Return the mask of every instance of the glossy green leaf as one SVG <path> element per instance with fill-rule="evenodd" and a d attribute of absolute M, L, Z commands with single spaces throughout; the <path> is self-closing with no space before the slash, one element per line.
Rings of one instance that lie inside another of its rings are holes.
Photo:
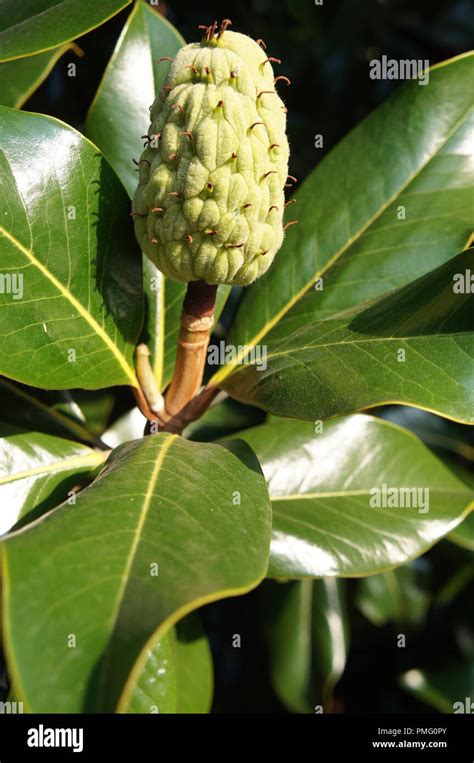
<path fill-rule="evenodd" d="M 209 713 L 212 698 L 213 684 L 213 671 L 212 660 L 208 643 L 196 613 L 192 613 L 178 623 L 150 650 L 140 678 L 132 694 L 127 712 L 132 713 Z"/>
<path fill-rule="evenodd" d="M 320 321 L 314 317 L 314 306 L 318 298 L 315 292 L 303 298 L 280 322 L 266 338 L 267 354 L 265 369 L 257 363 L 242 366 L 223 382 L 222 387 L 237 400 L 257 405 L 277 415 L 317 420 L 388 402 L 406 403 L 435 411 L 455 420 L 474 423 L 474 389 L 472 369 L 474 357 L 474 294 L 468 286 L 462 294 L 454 290 L 459 274 L 468 279 L 474 262 L 472 250 L 467 250 L 427 275 L 379 300 Z"/>
<path fill-rule="evenodd" d="M 389 622 L 393 622 L 401 624 L 415 625 L 422 622 L 426 614 L 431 598 L 423 578 L 423 570 L 420 570 L 415 562 L 377 575 L 368 576 L 360 581 L 357 590 L 356 603 L 361 612 L 376 626 L 382 626 Z"/>
<path fill-rule="evenodd" d="M 320 424 L 281 420 L 246 430 L 238 435 L 256 452 L 267 480 L 273 508 L 273 525 L 269 577 L 364 576 L 395 567 L 419 556 L 461 522 L 473 504 L 474 493 L 448 469 L 413 435 L 381 420 L 360 414 L 325 423 L 322 433 Z M 402 505 L 401 493 L 398 499 L 399 506 L 391 506 L 380 491 L 391 488 L 416 488 L 420 490 Z M 381 506 L 374 505 L 379 498 Z"/>
<path fill-rule="evenodd" d="M 143 672 L 150 651 L 175 622 L 204 603 L 245 592 L 257 585 L 266 572 L 270 538 L 270 505 L 265 482 L 252 451 L 243 443 L 197 445 L 176 436 L 159 434 L 126 444 L 113 452 L 102 472 L 92 485 L 79 493 L 75 507 L 62 506 L 23 532 L 10 536 L 3 545 L 4 577 L 4 629 L 9 669 L 16 693 L 31 711 L 69 712 L 126 709 Z M 69 634 L 75 635 L 75 649 L 68 644 Z M 38 642 L 42 644 L 42 660 L 37 659 Z"/>
<path fill-rule="evenodd" d="M 88 32 L 102 24 L 131 2 L 130 0 L 63 0 L 59 3 L 55 0 L 22 0 L 21 3 L 3 2 L 0 6 L 0 61 L 15 59 L 48 50 Z"/>
<path fill-rule="evenodd" d="M 443 713 L 470 714 L 474 711 L 473 697 L 474 693 L 474 661 L 454 664 L 440 671 L 426 671 L 415 669 L 407 671 L 400 679 L 401 685 L 419 700 Z"/>
<path fill-rule="evenodd" d="M 70 409 L 66 411 L 57 407 L 59 393 L 45 390 L 33 389 L 0 377 L 0 421 L 21 428 L 90 443 L 95 443 L 95 438 L 89 429 L 80 411 Z"/>
<path fill-rule="evenodd" d="M 93 450 L 89 447 L 56 437 L 35 432 L 27 432 L 0 423 L 0 535 L 6 533 L 21 520 L 30 521 L 56 506 L 68 498 L 68 492 L 86 476 L 91 477 L 98 468 L 102 466 L 107 456 L 107 452 Z"/>
<path fill-rule="evenodd" d="M 297 219 L 299 224 L 291 227 L 271 269 L 244 294 L 229 340 L 231 344 L 252 346 L 260 343 L 288 310 L 323 277 L 323 291 L 317 291 L 314 305 L 315 317 L 323 318 L 391 291 L 430 271 L 463 249 L 472 232 L 472 195 L 473 173 L 469 141 L 472 130 L 472 95 L 470 85 L 474 68 L 474 54 L 469 53 L 431 67 L 429 85 L 421 87 L 416 80 L 404 84 L 380 107 L 360 123 L 311 173 L 295 196 L 298 203 L 287 208 L 287 220 Z M 214 380 L 217 384 L 234 369 L 229 365 L 216 374 Z"/>
<path fill-rule="evenodd" d="M 24 104 L 44 81 L 60 58 L 71 49 L 82 55 L 82 51 L 74 44 L 68 43 L 51 50 L 11 62 L 0 63 L 0 105 L 16 108 L 21 108 Z"/>
<path fill-rule="evenodd" d="M 96 147 L 71 128 L 54 119 L 0 107 L 0 130 L 2 134 L 1 173 L 2 178 L 1 197 L 4 211 L 0 233 L 3 287 L 0 297 L 0 373 L 27 384 L 49 388 L 81 387 L 91 389 L 120 384 L 136 385 L 132 352 L 142 324 L 142 305 L 141 264 L 128 214 L 129 202 L 118 180 Z"/>
<path fill-rule="evenodd" d="M 324 712 L 331 712 L 333 708 L 333 690 L 345 667 L 348 645 L 348 624 L 341 581 L 329 578 L 314 581 L 306 580 L 274 585 L 266 589 L 266 626 L 270 649 L 270 663 L 272 683 L 279 698 L 291 711 L 302 713 L 314 712 L 315 704 L 321 704 Z"/>

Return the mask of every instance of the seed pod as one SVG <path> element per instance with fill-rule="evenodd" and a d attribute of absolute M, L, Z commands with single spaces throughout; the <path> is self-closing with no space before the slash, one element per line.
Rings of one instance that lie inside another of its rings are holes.
<path fill-rule="evenodd" d="M 286 114 L 275 88 L 272 66 L 265 51 L 248 36 L 228 31 L 224 22 L 219 31 L 215 25 L 207 29 L 201 42 L 186 45 L 177 54 L 151 108 L 149 135 L 160 135 L 160 140 L 147 142 L 139 164 L 139 184 L 133 199 L 135 233 L 141 248 L 165 275 L 182 282 L 202 279 L 211 284 L 248 285 L 267 270 L 283 241 L 284 187 L 287 179 L 289 150 L 286 134 Z"/>

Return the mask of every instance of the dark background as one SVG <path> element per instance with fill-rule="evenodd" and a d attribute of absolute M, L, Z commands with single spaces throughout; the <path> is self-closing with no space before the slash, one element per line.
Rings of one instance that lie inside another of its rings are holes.
<path fill-rule="evenodd" d="M 189 3 L 160 1 L 159 8 L 190 43 L 199 39 L 198 25 L 230 16 L 234 29 L 265 40 L 270 55 L 283 59 L 277 70 L 291 79 L 292 87 L 279 89 L 288 107 L 288 128 L 292 153 L 290 171 L 300 179 L 309 173 L 322 156 L 368 113 L 384 100 L 399 83 L 391 81 L 374 81 L 369 78 L 369 61 L 384 54 L 394 59 L 428 59 L 430 65 L 468 50 L 474 39 L 474 4 L 467 0 L 324 0 L 324 5 L 316 7 L 313 0 L 250 0 Z M 346 670 L 336 690 L 335 712 L 420 712 L 429 709 L 399 689 L 395 678 L 402 672 L 413 667 L 438 668 L 459 654 L 459 634 L 473 627 L 467 622 L 472 606 L 472 587 L 466 589 L 448 605 L 431 610 L 419 628 L 401 630 L 407 633 L 407 649 L 396 648 L 396 626 L 374 627 L 352 606 L 357 581 L 346 582 L 351 615 L 352 643 Z M 270 686 L 268 674 L 269 655 L 262 624 L 262 611 L 267 583 L 252 594 L 208 606 L 202 612 L 213 651 L 216 671 L 215 712 L 285 712 Z M 130 6 L 102 27 L 77 41 L 86 55 L 81 59 L 70 53 L 59 62 L 49 77 L 23 108 L 51 114 L 82 130 L 88 109 L 122 27 L 130 11 Z M 466 552 L 444 541 L 417 563 L 424 583 L 432 592 L 438 590 L 459 565 L 466 563 Z M 77 78 L 69 78 L 66 73 L 69 60 L 77 63 Z M 324 136 L 324 149 L 315 149 L 313 136 L 320 133 Z M 241 634 L 242 648 L 232 648 L 232 634 Z M 119 403 L 115 415 L 132 403 L 128 398 Z"/>

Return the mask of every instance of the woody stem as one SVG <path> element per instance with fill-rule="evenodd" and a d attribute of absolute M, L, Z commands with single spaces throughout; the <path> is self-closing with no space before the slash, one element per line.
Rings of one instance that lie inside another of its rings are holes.
<path fill-rule="evenodd" d="M 207 284 L 204 280 L 189 282 L 183 305 L 180 329 L 177 345 L 177 353 L 173 377 L 165 397 L 165 404 L 166 418 L 179 419 L 180 413 L 190 401 L 194 399 L 201 386 L 205 366 L 207 349 L 213 322 L 217 286 Z"/>

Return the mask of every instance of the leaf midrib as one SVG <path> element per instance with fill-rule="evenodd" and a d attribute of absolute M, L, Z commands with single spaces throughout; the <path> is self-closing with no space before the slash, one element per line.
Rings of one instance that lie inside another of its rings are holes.
<path fill-rule="evenodd" d="M 369 496 L 371 488 L 365 488 L 356 490 L 344 491 L 310 493 L 280 494 L 270 495 L 271 502 L 285 501 L 302 500 L 306 499 L 311 500 L 332 497 L 365 496 Z M 468 497 L 472 497 L 472 493 L 465 489 L 447 488 L 429 488 L 430 494 L 462 495 Z M 419 486 L 396 486 L 405 489 L 418 489 Z"/>

